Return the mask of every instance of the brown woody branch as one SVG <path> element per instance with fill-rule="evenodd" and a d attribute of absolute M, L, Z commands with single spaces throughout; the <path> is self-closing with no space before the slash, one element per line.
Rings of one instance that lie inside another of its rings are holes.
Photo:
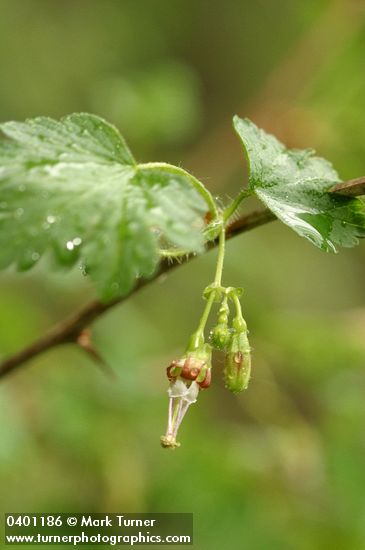
<path fill-rule="evenodd" d="M 85 346 L 82 345 L 83 340 L 80 342 L 84 329 L 89 326 L 98 318 L 110 309 L 123 302 L 143 287 L 157 279 L 163 274 L 167 273 L 176 267 L 192 260 L 195 256 L 191 255 L 177 261 L 165 260 L 161 262 L 158 269 L 152 278 L 148 279 L 140 279 L 132 290 L 126 295 L 107 303 L 95 300 L 83 307 L 67 319 L 54 326 L 44 335 L 34 342 L 15 354 L 5 359 L 0 365 L 0 377 L 3 377 L 29 361 L 50 349 L 63 344 L 73 343 L 79 346 L 90 354 L 90 350 L 85 350 Z M 275 219 L 275 216 L 269 210 L 256 211 L 237 220 L 227 227 L 227 238 L 231 238 L 235 235 L 242 233 Z M 218 243 L 214 241 L 209 244 L 209 249 L 214 248 Z"/>
<path fill-rule="evenodd" d="M 331 192 L 335 192 L 339 194 L 351 197 L 355 197 L 365 195 L 365 177 L 358 177 L 360 178 L 353 179 L 336 185 L 330 189 Z"/>
<path fill-rule="evenodd" d="M 63 344 L 72 343 L 77 345 L 87 352 L 106 371 L 107 366 L 89 340 L 85 339 L 85 328 L 90 326 L 94 321 L 110 309 L 123 302 L 142 288 L 178 266 L 191 261 L 195 256 L 191 255 L 182 260 L 177 261 L 163 260 L 153 277 L 149 279 L 140 279 L 132 290 L 126 295 L 107 303 L 95 300 L 83 307 L 67 319 L 54 326 L 44 335 L 34 342 L 15 354 L 5 359 L 0 365 L 0 377 L 4 377 L 29 361 L 50 349 Z M 228 239 L 276 219 L 275 215 L 266 209 L 253 212 L 240 218 L 228 225 L 226 233 Z M 351 196 L 365 194 L 365 178 L 360 178 L 334 186 L 330 191 Z M 209 243 L 208 250 L 216 247 L 217 241 Z"/>

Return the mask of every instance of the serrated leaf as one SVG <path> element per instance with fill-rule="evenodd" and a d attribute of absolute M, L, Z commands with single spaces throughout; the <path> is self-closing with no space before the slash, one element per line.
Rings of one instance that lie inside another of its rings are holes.
<path fill-rule="evenodd" d="M 234 126 L 244 146 L 249 165 L 249 185 L 258 197 L 277 217 L 300 235 L 308 239 L 315 245 L 327 251 L 336 251 L 336 246 L 352 247 L 358 243 L 358 237 L 365 237 L 365 217 L 363 203 L 358 199 L 327 193 L 334 184 L 341 181 L 330 163 L 322 158 L 315 156 L 313 150 L 289 150 L 273 136 L 266 133 L 249 120 L 234 117 Z"/>
<path fill-rule="evenodd" d="M 43 117 L 32 119 L 23 123 L 11 122 L 0 124 L 0 128 L 7 139 L 0 141 L 0 269 L 15 263 L 19 270 L 27 270 L 39 260 L 46 250 L 53 250 L 58 265 L 71 266 L 78 262 L 84 271 L 91 276 L 101 297 L 107 300 L 127 292 L 133 285 L 137 277 L 151 276 L 159 259 L 159 248 L 162 241 L 192 251 L 200 251 L 203 245 L 203 218 L 208 209 L 207 204 L 192 185 L 188 175 L 168 165 L 151 167 L 137 164 L 122 137 L 114 127 L 97 116 L 82 113 L 68 116 L 59 121 Z"/>

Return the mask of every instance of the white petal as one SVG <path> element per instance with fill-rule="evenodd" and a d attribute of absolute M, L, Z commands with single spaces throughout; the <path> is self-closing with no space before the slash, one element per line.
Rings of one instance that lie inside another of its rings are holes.
<path fill-rule="evenodd" d="M 194 381 L 193 381 L 185 395 L 183 397 L 184 401 L 188 402 L 189 404 L 194 403 L 198 400 L 197 399 L 199 392 L 199 385 Z"/>
<path fill-rule="evenodd" d="M 168 394 L 170 398 L 182 397 L 186 395 L 189 390 L 183 381 L 179 379 L 177 379 L 168 389 Z"/>

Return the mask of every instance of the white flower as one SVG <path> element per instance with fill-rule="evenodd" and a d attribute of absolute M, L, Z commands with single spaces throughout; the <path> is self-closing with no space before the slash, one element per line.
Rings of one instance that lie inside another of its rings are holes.
<path fill-rule="evenodd" d="M 188 385 L 182 379 L 178 379 L 171 383 L 168 390 L 169 400 L 169 406 L 168 423 L 166 435 L 161 437 L 161 442 L 162 446 L 167 447 L 174 448 L 180 445 L 176 440 L 177 433 L 181 423 L 190 405 L 196 402 L 200 389 L 198 383 L 194 381 Z"/>

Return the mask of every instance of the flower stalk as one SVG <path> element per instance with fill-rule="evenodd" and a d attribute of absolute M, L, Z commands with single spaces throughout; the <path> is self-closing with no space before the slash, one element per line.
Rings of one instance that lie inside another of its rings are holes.
<path fill-rule="evenodd" d="M 175 449 L 181 445 L 177 440 L 178 431 L 190 405 L 196 402 L 201 390 L 208 388 L 211 382 L 212 354 L 213 347 L 226 351 L 224 374 L 226 387 L 236 393 L 247 387 L 250 375 L 250 350 L 247 337 L 247 327 L 243 317 L 239 297 L 241 289 L 222 286 L 222 279 L 225 250 L 225 230 L 223 216 L 220 220 L 219 244 L 216 270 L 213 283 L 205 288 L 202 296 L 207 300 L 204 309 L 196 330 L 192 335 L 184 355 L 179 359 L 173 361 L 167 369 L 167 376 L 170 383 L 168 390 L 169 401 L 167 429 L 165 434 L 160 439 L 161 445 L 165 448 Z M 206 341 L 205 332 L 208 319 L 215 301 L 220 303 L 217 325 L 212 330 L 210 336 L 210 344 Z M 236 313 L 230 329 L 229 325 L 229 301 L 233 302 Z"/>

